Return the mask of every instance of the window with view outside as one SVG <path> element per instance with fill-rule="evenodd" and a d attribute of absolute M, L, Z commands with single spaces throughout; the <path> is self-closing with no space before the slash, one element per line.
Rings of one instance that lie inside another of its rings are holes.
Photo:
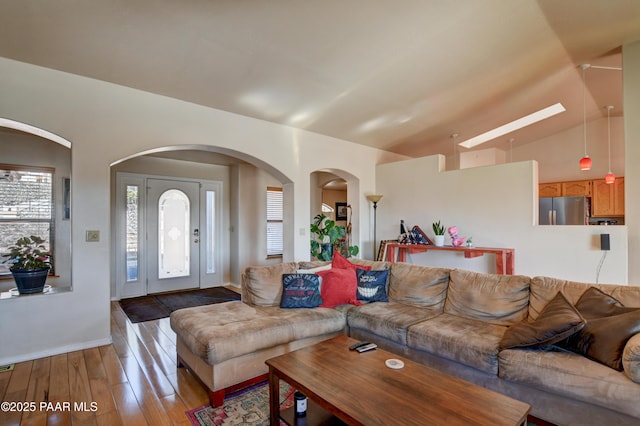
<path fill-rule="evenodd" d="M 27 236 L 37 236 L 45 240 L 44 244 L 47 250 L 53 251 L 54 220 L 53 207 L 53 169 L 23 167 L 19 166 L 0 165 L 0 255 L 9 253 L 9 247 L 15 244 L 18 239 Z M 53 259 L 51 273 L 54 273 L 54 265 L 55 259 Z M 0 262 L 5 262 L 9 259 L 2 257 Z"/>

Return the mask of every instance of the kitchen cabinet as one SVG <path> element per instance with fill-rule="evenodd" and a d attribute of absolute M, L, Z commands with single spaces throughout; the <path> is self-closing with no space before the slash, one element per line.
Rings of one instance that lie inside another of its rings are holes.
<path fill-rule="evenodd" d="M 554 182 L 550 183 L 545 183 L 539 184 L 539 197 L 555 197 L 562 196 L 562 184 L 559 182 Z"/>
<path fill-rule="evenodd" d="M 592 217 L 599 217 L 624 216 L 624 177 L 618 177 L 613 184 L 608 184 L 602 179 L 592 180 Z"/>
<path fill-rule="evenodd" d="M 592 180 L 582 180 L 580 181 L 574 181 L 562 182 L 562 196 L 582 196 L 591 197 L 592 193 Z"/>
<path fill-rule="evenodd" d="M 539 184 L 539 197 L 580 196 L 590 197 L 592 194 L 592 180 L 582 180 L 580 181 L 552 182 Z"/>

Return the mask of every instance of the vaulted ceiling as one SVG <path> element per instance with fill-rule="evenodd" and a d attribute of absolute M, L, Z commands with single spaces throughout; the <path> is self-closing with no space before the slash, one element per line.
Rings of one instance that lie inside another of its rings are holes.
<path fill-rule="evenodd" d="M 55 0 L 0 0 L 0 56 L 151 92 L 239 114 L 275 122 L 411 156 L 451 152 L 451 134 L 457 133 L 461 141 L 560 101 L 568 111 L 482 146 L 506 146 L 508 138 L 515 138 L 515 144 L 524 144 L 580 124 L 583 116 L 581 63 L 617 68 L 622 66 L 620 46 L 640 39 L 640 0 L 323 0 Z M 587 70 L 588 119 L 605 115 L 604 105 L 615 105 L 614 114 L 623 115 L 621 71 L 592 68 Z"/>

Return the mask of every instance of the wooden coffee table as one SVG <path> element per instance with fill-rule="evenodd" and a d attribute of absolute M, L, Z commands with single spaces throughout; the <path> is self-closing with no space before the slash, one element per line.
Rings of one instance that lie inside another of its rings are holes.
<path fill-rule="evenodd" d="M 271 425 L 278 425 L 280 419 L 291 425 L 297 424 L 293 414 L 279 413 L 279 381 L 283 380 L 306 395 L 308 399 L 308 409 L 303 424 L 341 424 L 340 421 L 350 425 L 390 425 L 394 424 L 411 425 L 524 425 L 530 409 L 528 404 L 446 374 L 380 349 L 361 353 L 351 351 L 347 348 L 357 341 L 344 336 L 335 338 L 267 360 L 269 371 L 270 414 Z M 387 359 L 401 359 L 405 364 L 404 368 L 396 370 L 384 366 Z"/>

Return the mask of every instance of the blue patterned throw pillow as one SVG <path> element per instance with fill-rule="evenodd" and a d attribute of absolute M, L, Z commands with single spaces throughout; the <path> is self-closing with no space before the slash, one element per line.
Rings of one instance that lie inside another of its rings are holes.
<path fill-rule="evenodd" d="M 283 274 L 283 289 L 280 307 L 285 308 L 314 308 L 320 306 L 322 302 L 320 291 L 320 279 L 318 275 L 312 274 Z"/>
<path fill-rule="evenodd" d="M 357 299 L 364 302 L 388 302 L 387 290 L 389 277 L 389 270 L 372 270 L 370 271 L 357 268 Z"/>

